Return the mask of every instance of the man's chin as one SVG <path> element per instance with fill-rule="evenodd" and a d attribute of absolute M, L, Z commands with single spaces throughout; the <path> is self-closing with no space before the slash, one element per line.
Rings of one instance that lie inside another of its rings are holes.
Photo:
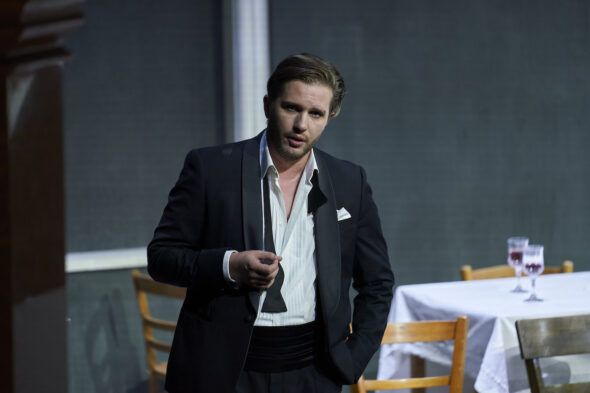
<path fill-rule="evenodd" d="M 289 146 L 288 148 L 283 148 L 281 152 L 280 151 L 281 156 L 285 159 L 293 162 L 298 161 L 306 156 L 310 150 L 310 149 L 304 147 L 302 148 L 294 148 Z"/>

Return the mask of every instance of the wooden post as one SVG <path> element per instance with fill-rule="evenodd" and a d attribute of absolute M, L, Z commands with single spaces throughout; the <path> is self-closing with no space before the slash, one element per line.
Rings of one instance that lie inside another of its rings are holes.
<path fill-rule="evenodd" d="M 0 379 L 3 392 L 67 392 L 65 271 L 64 273 L 64 201 L 62 129 L 62 66 L 69 53 L 62 46 L 62 35 L 82 25 L 79 0 L 1 0 L 0 5 L 0 311 Z"/>

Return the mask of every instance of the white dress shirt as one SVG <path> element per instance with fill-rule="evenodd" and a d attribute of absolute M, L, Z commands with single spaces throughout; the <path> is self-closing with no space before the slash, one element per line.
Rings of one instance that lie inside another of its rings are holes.
<path fill-rule="evenodd" d="M 313 186 L 311 180 L 318 169 L 313 150 L 305 167 L 297 188 L 290 215 L 288 219 L 283 196 L 279 182 L 279 175 L 268 149 L 266 131 L 261 138 L 260 149 L 261 181 L 261 196 L 264 178 L 268 171 L 269 193 L 273 237 L 276 255 L 282 257 L 281 265 L 284 272 L 284 282 L 280 290 L 287 308 L 287 312 L 279 313 L 267 313 L 260 311 L 266 296 L 266 290 L 261 293 L 258 314 L 254 326 L 282 326 L 304 324 L 315 320 L 316 296 L 316 264 L 313 214 L 308 212 L 308 196 Z M 233 281 L 229 274 L 229 257 L 233 251 L 227 251 L 223 263 L 223 268 L 226 279 Z M 262 219 L 263 225 L 262 239 L 264 239 L 264 219 Z"/>

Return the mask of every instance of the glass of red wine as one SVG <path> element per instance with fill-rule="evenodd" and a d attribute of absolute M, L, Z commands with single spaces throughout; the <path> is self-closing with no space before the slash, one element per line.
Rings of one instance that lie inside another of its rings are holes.
<path fill-rule="evenodd" d="M 531 278 L 532 290 L 532 294 L 524 301 L 533 302 L 539 302 L 544 300 L 536 296 L 536 292 L 535 285 L 537 277 L 543 272 L 544 268 L 544 258 L 543 253 L 544 249 L 543 245 L 528 245 L 525 249 L 523 253 L 523 264 L 525 273 Z"/>
<path fill-rule="evenodd" d="M 510 292 L 519 293 L 523 293 L 528 292 L 521 287 L 520 279 L 522 272 L 523 251 L 528 246 L 529 239 L 525 237 L 511 237 L 507 239 L 508 250 L 508 254 L 507 263 L 514 268 L 517 281 L 517 286 Z"/>

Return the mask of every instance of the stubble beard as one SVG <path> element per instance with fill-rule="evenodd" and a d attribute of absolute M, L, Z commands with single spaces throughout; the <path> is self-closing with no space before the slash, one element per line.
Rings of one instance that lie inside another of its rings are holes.
<path fill-rule="evenodd" d="M 284 160 L 288 162 L 293 163 L 299 160 L 304 157 L 309 153 L 312 148 L 312 145 L 305 143 L 302 148 L 302 150 L 288 149 L 290 148 L 284 144 L 289 142 L 286 142 L 285 139 L 274 125 L 269 121 L 267 128 L 267 140 L 270 147 Z"/>

